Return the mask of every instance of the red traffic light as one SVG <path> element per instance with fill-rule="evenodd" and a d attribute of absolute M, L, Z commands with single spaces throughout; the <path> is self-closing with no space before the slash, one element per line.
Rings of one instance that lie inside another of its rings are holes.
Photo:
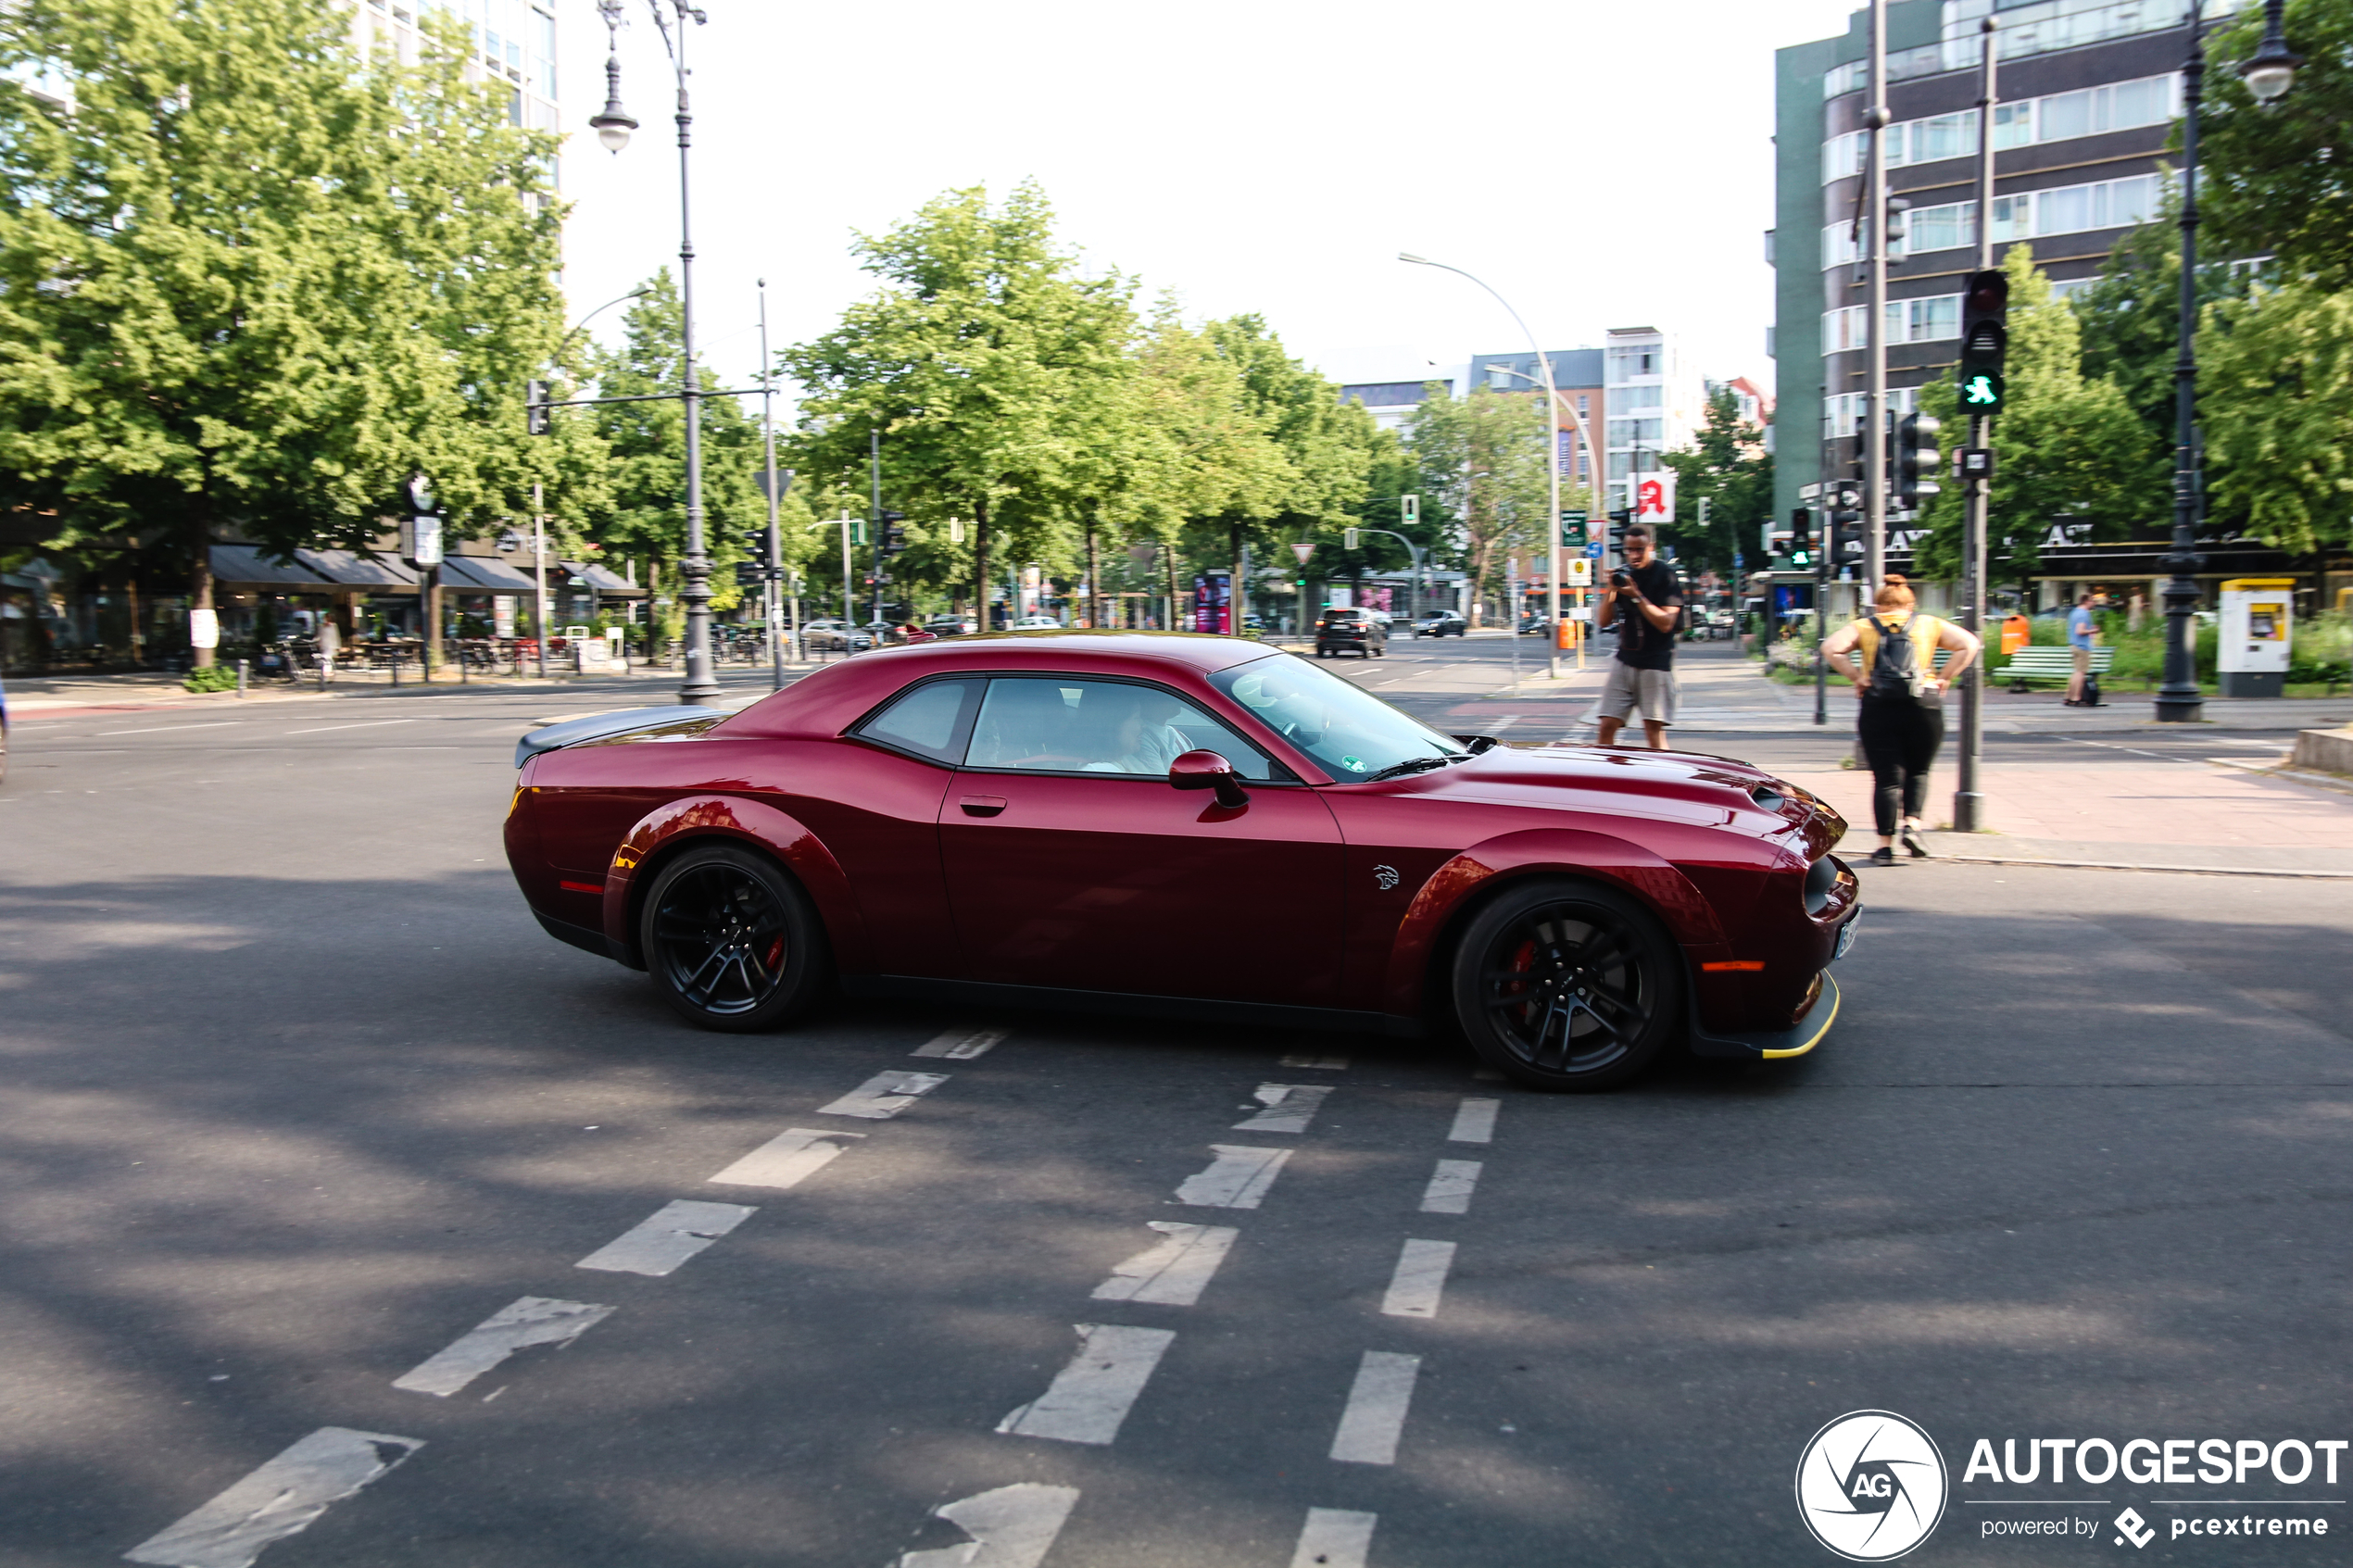
<path fill-rule="evenodd" d="M 2001 313 L 2007 310 L 2009 284 L 2007 273 L 1999 270 L 1988 270 L 1973 273 L 1965 293 L 1965 311 L 1971 316 Z"/>

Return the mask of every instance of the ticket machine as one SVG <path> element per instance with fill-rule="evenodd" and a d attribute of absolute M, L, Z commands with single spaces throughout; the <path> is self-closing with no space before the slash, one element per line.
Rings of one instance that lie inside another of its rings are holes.
<path fill-rule="evenodd" d="M 2225 697 L 2276 697 L 2284 696 L 2285 675 L 2290 663 L 2295 578 L 2253 578 L 2229 580 L 2220 583 L 2221 607 L 2218 647 L 2220 695 Z"/>

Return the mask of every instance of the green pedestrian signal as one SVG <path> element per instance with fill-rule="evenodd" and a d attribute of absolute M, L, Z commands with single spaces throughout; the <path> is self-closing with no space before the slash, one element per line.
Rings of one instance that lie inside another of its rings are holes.
<path fill-rule="evenodd" d="M 1961 387 L 1961 403 L 1964 408 L 1982 412 L 1994 412 L 2003 405 L 2004 379 L 1999 373 L 1977 373 L 1965 378 Z"/>

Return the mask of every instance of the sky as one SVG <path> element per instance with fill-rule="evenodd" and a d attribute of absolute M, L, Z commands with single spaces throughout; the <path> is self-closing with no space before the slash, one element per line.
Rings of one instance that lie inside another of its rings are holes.
<path fill-rule="evenodd" d="M 691 29 L 697 317 L 706 361 L 737 385 L 758 373 L 758 279 L 766 279 L 771 346 L 814 338 L 877 284 L 849 252 L 854 232 L 882 233 L 943 190 L 1038 182 L 1084 266 L 1136 276 L 1144 300 L 1171 291 L 1190 320 L 1257 311 L 1297 356 L 1339 380 L 1406 379 L 1526 343 L 1495 300 L 1461 276 L 1396 260 L 1406 250 L 1474 272 L 1511 301 L 1548 350 L 1599 344 L 1609 327 L 1655 326 L 1679 335 L 1688 363 L 1707 376 L 1770 382 L 1771 281 L 1762 240 L 1772 222 L 1772 50 L 1843 31 L 1850 0 L 1659 0 L 1623 6 L 1472 0 L 1458 6 L 1381 0 L 1215 0 L 1134 7 L 1055 0 L 900 0 L 887 6 L 704 0 L 709 24 Z M 585 123 L 602 105 L 606 33 L 589 0 L 559 0 L 567 231 L 565 283 L 576 319 L 677 258 L 678 172 L 668 61 L 644 0 L 630 0 L 620 42 L 623 100 L 642 128 L 621 155 L 606 154 Z M 610 342 L 623 312 L 614 308 L 590 330 Z"/>

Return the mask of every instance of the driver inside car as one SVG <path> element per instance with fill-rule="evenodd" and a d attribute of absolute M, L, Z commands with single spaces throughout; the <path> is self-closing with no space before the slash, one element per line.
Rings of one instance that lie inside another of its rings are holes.
<path fill-rule="evenodd" d="M 1086 760 L 1081 771 L 1165 775 L 1176 758 L 1191 748 L 1191 743 L 1167 721 L 1177 715 L 1178 704 L 1139 688 L 1091 684 L 1084 689 L 1079 713 Z"/>

